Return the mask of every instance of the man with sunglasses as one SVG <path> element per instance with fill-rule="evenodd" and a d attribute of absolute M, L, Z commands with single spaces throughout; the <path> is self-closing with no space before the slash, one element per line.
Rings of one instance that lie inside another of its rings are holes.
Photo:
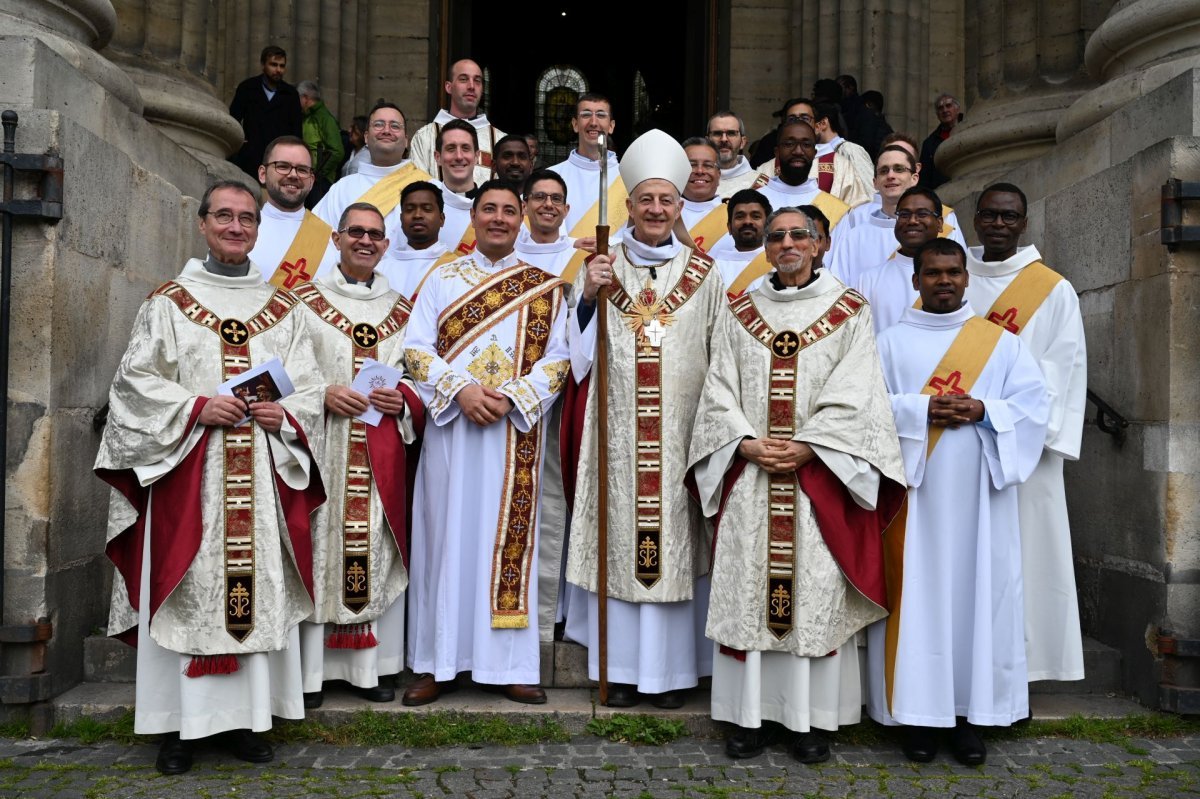
<path fill-rule="evenodd" d="M 403 670 L 407 541 L 406 444 L 412 444 L 423 421 L 423 408 L 411 383 L 386 380 L 371 388 L 354 385 L 368 358 L 403 372 L 403 345 L 411 305 L 376 268 L 388 247 L 381 213 L 368 203 L 354 203 L 344 211 L 332 239 L 340 255 L 337 268 L 296 289 L 311 336 L 324 389 L 325 417 L 321 471 L 329 501 L 313 515 L 313 573 L 314 613 L 300 626 L 300 647 L 306 709 L 321 707 L 324 681 L 345 680 L 358 695 L 372 702 L 391 702 L 395 694 L 393 676 Z M 372 420 L 362 416 L 371 410 L 383 415 Z"/>
<path fill-rule="evenodd" d="M 286 136 L 275 139 L 266 149 L 263 162 L 258 171 L 258 178 L 266 193 L 258 239 L 250 255 L 251 260 L 260 270 L 265 280 L 278 287 L 292 289 L 312 279 L 325 253 L 332 227 L 313 213 L 305 209 L 305 201 L 315 181 L 309 149 L 299 137 Z"/>
<path fill-rule="evenodd" d="M 1019 186 L 1000 182 L 985 188 L 978 198 L 974 224 L 981 246 L 969 248 L 967 266 L 971 278 L 966 297 L 982 317 L 1020 336 L 1042 369 L 1051 398 L 1051 412 L 1044 452 L 1032 477 L 1018 488 L 1026 612 L 1025 621 L 1029 680 L 1076 681 L 1084 677 L 1084 662 L 1062 462 L 1079 458 L 1086 399 L 1086 345 L 1078 297 L 1070 282 L 1044 264 L 1035 245 L 1019 246 L 1027 225 L 1027 200 Z"/>
<path fill-rule="evenodd" d="M 705 515 L 717 518 L 706 634 L 714 643 L 711 716 L 736 725 L 725 746 L 730 758 L 749 758 L 759 754 L 786 729 L 796 734 L 789 746 L 793 757 L 805 764 L 829 759 L 829 743 L 819 732 L 860 721 L 862 700 L 856 633 L 887 614 L 880 535 L 902 504 L 905 482 L 900 450 L 871 329 L 871 310 L 863 298 L 823 270 L 812 268 L 819 250 L 813 220 L 796 207 L 774 210 L 766 225 L 766 254 L 772 270 L 762 285 L 729 301 L 729 313 L 720 315 L 712 332 L 711 361 L 695 417 L 688 459 L 690 477 Z"/>
<path fill-rule="evenodd" d="M 109 632 L 137 643 L 136 732 L 163 735 L 156 767 L 164 774 L 185 773 L 192 765 L 192 740 L 214 735 L 238 758 L 256 763 L 273 759 L 272 746 L 256 734 L 272 727 L 272 717 L 303 718 L 297 625 L 313 611 L 310 514 L 325 498 L 316 457 L 323 423 L 322 382 L 305 322 L 293 294 L 266 284 L 247 256 L 256 241 L 260 216 L 254 195 L 241 183 L 222 180 L 206 191 L 199 206 L 199 229 L 209 247 L 205 259 L 190 259 L 176 278 L 159 288 L 143 303 L 110 393 L 108 417 L 96 462 L 96 473 L 113 487 L 107 553 L 116 567 Z M 245 402 L 216 388 L 278 357 L 295 390 L 277 401 Z"/>

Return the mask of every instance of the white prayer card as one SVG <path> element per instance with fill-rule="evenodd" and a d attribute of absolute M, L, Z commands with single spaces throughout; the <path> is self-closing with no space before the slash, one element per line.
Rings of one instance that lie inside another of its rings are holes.
<path fill-rule="evenodd" d="M 247 408 L 247 413 L 237 424 L 242 425 L 250 421 L 249 403 L 263 401 L 275 402 L 294 393 L 294 386 L 281 361 L 276 357 L 258 366 L 252 368 L 232 378 L 218 387 L 217 391 L 219 395 L 233 396 L 243 401 Z"/>
<path fill-rule="evenodd" d="M 369 396 L 372 390 L 379 388 L 395 388 L 399 385 L 402 375 L 400 370 L 367 357 L 352 384 L 351 389 L 365 396 Z M 382 412 L 369 403 L 367 410 L 357 417 L 366 424 L 373 426 L 378 426 L 383 416 Z"/>

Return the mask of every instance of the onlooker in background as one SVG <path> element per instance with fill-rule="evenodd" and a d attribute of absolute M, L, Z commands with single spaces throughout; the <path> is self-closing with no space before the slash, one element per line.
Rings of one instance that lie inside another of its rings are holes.
<path fill-rule="evenodd" d="M 303 114 L 302 137 L 312 156 L 314 169 L 317 175 L 325 179 L 328 183 L 321 195 L 338 177 L 338 170 L 342 162 L 343 148 L 340 129 L 336 119 L 322 101 L 320 89 L 316 82 L 305 80 L 298 84 L 297 89 Z"/>
<path fill-rule="evenodd" d="M 529 150 L 530 156 L 531 171 L 536 171 L 545 167 L 539 159 L 539 142 L 537 136 L 532 133 L 526 133 L 524 136 Z"/>
<path fill-rule="evenodd" d="M 935 111 L 940 124 L 923 142 L 920 157 L 921 166 L 920 177 L 920 185 L 935 189 L 950 179 L 936 168 L 934 160 L 935 153 L 941 143 L 949 137 L 953 129 L 964 118 L 959 103 L 951 94 L 940 94 L 935 102 Z"/>
<path fill-rule="evenodd" d="M 241 123 L 244 133 L 244 140 L 241 149 L 229 159 L 249 175 L 256 177 L 267 144 L 281 136 L 301 136 L 302 114 L 296 88 L 283 81 L 287 59 L 286 52 L 278 46 L 270 45 L 264 48 L 260 56 L 262 72 L 245 80 L 238 85 L 229 110 L 230 115 Z"/>
<path fill-rule="evenodd" d="M 368 122 L 368 116 L 360 115 L 353 118 L 349 131 L 349 142 L 352 150 L 341 170 L 341 177 L 357 173 L 359 166 L 364 163 L 370 163 L 370 155 L 365 145 Z"/>
<path fill-rule="evenodd" d="M 883 139 L 894 132 L 883 113 L 884 107 L 884 97 L 880 92 L 873 90 L 868 90 L 861 95 L 863 110 L 859 121 L 858 132 L 859 137 L 856 141 L 864 148 L 873 159 L 877 158 L 883 146 Z"/>
<path fill-rule="evenodd" d="M 864 124 L 867 118 L 865 107 L 865 96 L 859 95 L 857 81 L 851 74 L 841 74 L 835 80 L 841 90 L 841 96 L 839 102 L 846 126 L 845 137 L 851 141 L 862 146 L 870 152 L 871 158 L 875 157 L 876 153 L 872 152 L 863 139 L 865 131 Z"/>

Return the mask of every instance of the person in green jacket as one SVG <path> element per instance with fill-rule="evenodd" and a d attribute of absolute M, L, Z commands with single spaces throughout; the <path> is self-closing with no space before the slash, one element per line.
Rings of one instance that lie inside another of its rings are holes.
<path fill-rule="evenodd" d="M 314 82 L 306 80 L 301 82 L 297 87 L 303 114 L 302 137 L 310 151 L 315 171 L 332 183 L 337 180 L 339 169 L 343 159 L 344 147 L 338 122 L 322 101 L 319 85 Z"/>

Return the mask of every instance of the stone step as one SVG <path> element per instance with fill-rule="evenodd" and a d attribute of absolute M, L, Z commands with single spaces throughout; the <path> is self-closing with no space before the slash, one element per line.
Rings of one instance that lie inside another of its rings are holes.
<path fill-rule="evenodd" d="M 1066 682 L 1052 681 L 1039 681 L 1030 684 L 1031 695 L 1097 695 L 1122 693 L 1122 655 L 1120 651 L 1089 637 L 1083 637 L 1083 646 L 1085 676 L 1083 680 Z"/>
<path fill-rule="evenodd" d="M 347 723 L 364 709 L 386 714 L 416 713 L 425 714 L 442 711 L 456 711 L 469 717 L 502 715 L 514 722 L 554 719 L 570 734 L 581 734 L 593 717 L 603 718 L 619 713 L 653 716 L 682 722 L 692 736 L 711 737 L 724 735 L 723 725 L 712 720 L 709 714 L 709 692 L 702 688 L 692 691 L 683 707 L 676 710 L 658 709 L 647 703 L 628 709 L 614 709 L 600 706 L 595 691 L 590 689 L 547 689 L 548 701 L 545 705 L 518 704 L 470 685 L 466 686 L 432 704 L 414 708 L 404 707 L 399 700 L 389 703 L 371 703 L 340 687 L 328 686 L 322 708 L 306 712 L 306 719 L 332 725 Z M 52 700 L 54 724 L 69 724 L 84 717 L 110 721 L 118 719 L 133 708 L 135 693 L 132 683 L 81 683 Z M 1153 713 L 1137 703 L 1121 697 L 1093 695 L 1039 695 L 1030 697 L 1034 720 L 1051 721 L 1078 715 L 1093 718 L 1119 718 Z"/>

